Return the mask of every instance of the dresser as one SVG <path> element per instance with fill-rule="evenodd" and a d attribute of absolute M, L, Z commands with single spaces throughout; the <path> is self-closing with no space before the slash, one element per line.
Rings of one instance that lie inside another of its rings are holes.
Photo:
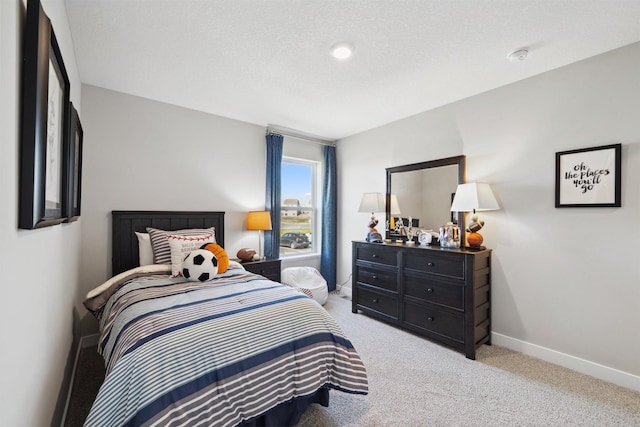
<path fill-rule="evenodd" d="M 490 284 L 491 250 L 444 249 L 437 246 L 410 246 L 402 244 L 369 243 L 355 240 L 352 244 L 352 313 L 361 312 L 451 347 L 464 353 L 467 358 L 475 360 L 477 348 L 483 344 L 490 344 Z"/>

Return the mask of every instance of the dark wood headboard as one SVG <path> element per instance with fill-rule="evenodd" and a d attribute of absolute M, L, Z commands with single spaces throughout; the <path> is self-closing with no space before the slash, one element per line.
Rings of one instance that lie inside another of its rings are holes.
<path fill-rule="evenodd" d="M 129 269 L 139 266 L 139 257 L 138 240 L 134 232 L 146 232 L 146 227 L 151 227 L 169 231 L 182 229 L 215 227 L 216 242 L 224 247 L 224 212 L 163 211 L 112 211 L 112 276 L 118 274 Z"/>

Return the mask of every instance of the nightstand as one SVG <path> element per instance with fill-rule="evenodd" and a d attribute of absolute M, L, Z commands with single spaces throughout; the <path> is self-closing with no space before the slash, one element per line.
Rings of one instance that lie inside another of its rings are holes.
<path fill-rule="evenodd" d="M 261 275 L 273 281 L 280 282 L 281 280 L 281 259 L 265 259 L 263 260 L 246 262 L 244 261 L 240 262 L 247 271 L 257 274 Z"/>

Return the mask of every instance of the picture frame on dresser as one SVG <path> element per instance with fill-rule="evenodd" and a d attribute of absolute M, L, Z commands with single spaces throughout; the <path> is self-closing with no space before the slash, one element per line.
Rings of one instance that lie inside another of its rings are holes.
<path fill-rule="evenodd" d="M 621 144 L 615 144 L 565 151 L 556 153 L 556 171 L 555 208 L 568 207 L 621 207 Z"/>
<path fill-rule="evenodd" d="M 38 0 L 29 0 L 27 6 L 23 50 L 22 87 L 22 112 L 20 155 L 20 190 L 18 227 L 22 229 L 32 229 L 55 225 L 66 220 L 65 212 L 68 203 L 64 196 L 68 177 L 64 167 L 65 149 L 68 141 L 70 102 L 70 83 L 57 40 L 49 19 Z"/>

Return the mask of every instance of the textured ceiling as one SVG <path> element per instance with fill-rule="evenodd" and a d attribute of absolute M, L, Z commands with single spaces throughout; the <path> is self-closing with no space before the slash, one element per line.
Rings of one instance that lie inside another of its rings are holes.
<path fill-rule="evenodd" d="M 553 69 L 640 40 L 640 0 L 269 0 L 65 0 L 80 76 L 84 83 L 261 125 L 273 124 L 330 139 L 338 139 Z M 338 62 L 328 54 L 331 45 L 346 40 L 356 48 L 351 60 Z M 531 51 L 525 62 L 510 63 L 506 54 L 525 45 Z"/>

